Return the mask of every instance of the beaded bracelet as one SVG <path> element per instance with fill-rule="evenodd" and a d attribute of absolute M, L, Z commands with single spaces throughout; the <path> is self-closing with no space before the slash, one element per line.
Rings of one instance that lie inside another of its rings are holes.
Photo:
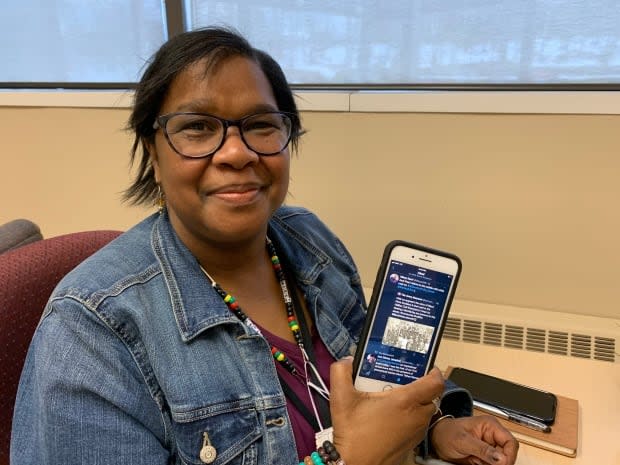
<path fill-rule="evenodd" d="M 431 423 L 429 427 L 428 428 L 428 432 L 440 422 L 448 418 L 452 418 L 453 419 L 455 418 L 454 415 L 448 414 L 441 416 Z"/>
<path fill-rule="evenodd" d="M 345 461 L 340 456 L 334 445 L 331 441 L 324 441 L 321 448 L 320 446 L 319 448 L 309 456 L 306 456 L 303 461 L 298 464 L 300 465 L 346 465 Z"/>

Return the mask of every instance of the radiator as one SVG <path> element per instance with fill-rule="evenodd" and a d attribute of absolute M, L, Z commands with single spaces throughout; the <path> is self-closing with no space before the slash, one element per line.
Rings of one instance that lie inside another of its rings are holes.
<path fill-rule="evenodd" d="M 444 339 L 469 343 L 503 347 L 518 350 L 524 350 L 617 363 L 620 358 L 618 353 L 620 340 L 620 320 L 545 310 L 541 310 L 461 300 L 454 300 L 443 334 Z"/>

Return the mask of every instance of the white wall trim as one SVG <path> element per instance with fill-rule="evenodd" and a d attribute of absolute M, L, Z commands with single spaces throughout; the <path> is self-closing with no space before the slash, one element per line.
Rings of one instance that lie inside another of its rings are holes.
<path fill-rule="evenodd" d="M 26 90 L 20 91 L 8 90 L 0 91 L 0 107 L 47 107 L 92 108 L 128 108 L 132 105 L 133 91 L 129 90 L 125 91 L 87 90 L 66 90 Z"/>
<path fill-rule="evenodd" d="M 608 91 L 467 91 L 398 93 L 361 91 L 351 95 L 350 112 L 396 112 L 400 111 L 442 113 L 518 113 L 571 114 L 620 114 L 620 92 Z"/>
<path fill-rule="evenodd" d="M 308 91 L 296 93 L 297 102 L 301 111 L 347 112 L 460 113 L 557 114 L 620 114 L 620 91 L 468 91 L 417 91 L 413 92 L 365 91 L 342 92 Z M 133 91 L 29 90 L 20 91 L 6 90 L 0 92 L 0 107 L 47 107 L 128 108 L 132 105 Z"/>

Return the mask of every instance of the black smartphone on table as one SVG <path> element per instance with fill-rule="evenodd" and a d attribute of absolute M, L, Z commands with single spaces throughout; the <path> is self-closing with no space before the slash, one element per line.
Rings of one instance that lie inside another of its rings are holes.
<path fill-rule="evenodd" d="M 364 330 L 354 358 L 353 374 L 355 387 L 362 391 L 381 391 L 412 382 L 424 375 L 432 368 L 461 270 L 461 260 L 452 254 L 404 241 L 392 241 L 385 248 L 374 286 Z"/>
<path fill-rule="evenodd" d="M 520 384 L 504 379 L 456 366 L 448 375 L 448 379 L 469 391 L 474 401 L 497 408 L 506 413 L 521 415 L 550 426 L 554 423 L 557 406 L 557 398 L 553 393 Z"/>

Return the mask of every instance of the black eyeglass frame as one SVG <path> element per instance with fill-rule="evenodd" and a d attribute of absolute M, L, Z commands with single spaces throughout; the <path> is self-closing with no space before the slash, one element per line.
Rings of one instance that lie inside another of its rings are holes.
<path fill-rule="evenodd" d="M 260 156 L 272 156 L 280 154 L 289 145 L 293 135 L 293 119 L 297 116 L 288 112 L 276 111 L 267 111 L 252 114 L 236 120 L 230 120 L 207 113 L 197 112 L 175 112 L 157 116 L 153 124 L 153 130 L 161 129 L 169 145 L 176 153 L 185 158 L 196 159 L 206 158 L 214 154 L 225 144 L 228 127 L 237 127 L 239 130 L 239 134 L 246 147 Z M 223 129 L 221 140 L 215 149 L 208 153 L 195 156 L 190 156 L 182 153 L 175 147 L 167 131 L 167 124 L 169 120 L 177 115 L 200 116 L 207 116 L 217 120 L 223 125 Z M 251 147 L 245 139 L 242 124 L 250 118 L 266 114 L 277 114 L 286 117 L 289 122 L 289 133 L 286 141 L 282 148 L 278 151 L 269 153 L 260 152 Z"/>

